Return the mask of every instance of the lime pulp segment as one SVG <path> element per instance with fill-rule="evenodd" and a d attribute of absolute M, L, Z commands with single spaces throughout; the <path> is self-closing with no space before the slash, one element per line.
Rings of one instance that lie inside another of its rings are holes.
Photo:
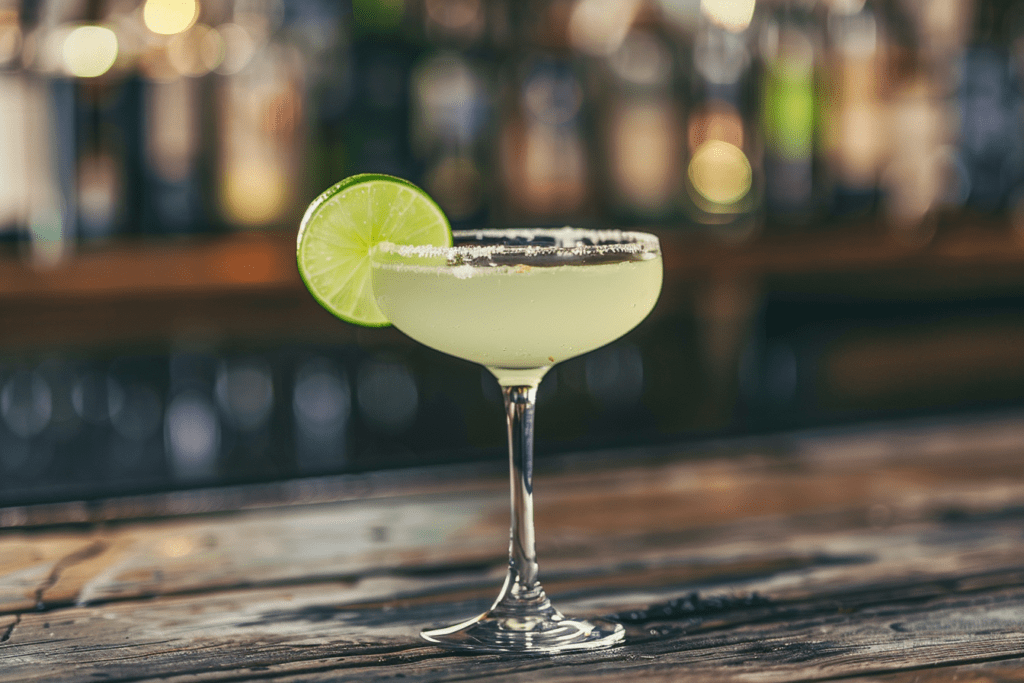
<path fill-rule="evenodd" d="M 311 204 L 302 221 L 298 236 L 297 254 L 299 271 L 308 289 L 321 305 L 341 319 L 364 326 L 384 326 L 390 322 L 378 307 L 373 294 L 370 271 L 370 249 L 381 241 L 418 246 L 423 245 L 446 247 L 451 245 L 451 231 L 447 220 L 440 208 L 423 190 L 402 179 L 373 174 L 364 174 L 341 181 L 325 192 Z"/>

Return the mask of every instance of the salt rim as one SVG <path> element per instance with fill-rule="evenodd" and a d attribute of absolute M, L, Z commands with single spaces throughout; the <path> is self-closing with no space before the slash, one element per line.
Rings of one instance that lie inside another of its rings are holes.
<path fill-rule="evenodd" d="M 380 251 L 406 257 L 428 258 L 433 257 L 451 258 L 460 256 L 471 259 L 486 258 L 498 253 L 530 256 L 561 255 L 585 256 L 615 254 L 635 254 L 647 252 L 660 252 L 660 243 L 657 237 L 648 233 L 616 230 L 596 230 L 567 227 L 560 228 L 489 229 L 452 231 L 453 238 L 475 239 L 496 238 L 528 239 L 540 236 L 555 238 L 556 244 L 552 246 L 502 244 L 478 246 L 461 246 L 441 247 L 429 245 L 406 245 L 384 241 L 375 245 Z M 588 239 L 598 244 L 576 244 L 583 239 Z"/>

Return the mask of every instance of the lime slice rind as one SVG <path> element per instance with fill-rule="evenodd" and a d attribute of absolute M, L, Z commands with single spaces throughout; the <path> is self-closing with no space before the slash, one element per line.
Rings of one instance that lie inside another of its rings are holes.
<path fill-rule="evenodd" d="M 317 197 L 308 207 L 301 221 L 297 239 L 297 262 L 300 276 L 313 297 L 327 310 L 342 320 L 362 326 L 385 326 L 390 324 L 377 305 L 372 292 L 369 255 L 373 246 L 382 241 L 404 244 L 446 247 L 451 245 L 451 230 L 443 211 L 423 190 L 403 179 L 380 174 L 361 174 L 340 181 Z"/>

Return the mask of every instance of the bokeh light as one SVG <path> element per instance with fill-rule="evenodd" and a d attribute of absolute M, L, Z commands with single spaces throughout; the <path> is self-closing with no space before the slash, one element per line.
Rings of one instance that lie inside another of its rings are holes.
<path fill-rule="evenodd" d="M 163 35 L 171 35 L 182 32 L 191 27 L 198 17 L 200 8 L 197 0 L 146 0 L 143 10 L 143 22 L 150 31 Z"/>
<path fill-rule="evenodd" d="M 717 25 L 730 31 L 737 32 L 745 30 L 750 24 L 752 20 L 756 3 L 755 0 L 701 0 L 701 11 L 708 19 Z"/>
<path fill-rule="evenodd" d="M 289 179 L 284 176 L 280 168 L 272 163 L 254 160 L 248 164 L 242 164 L 228 169 L 222 181 L 222 193 L 225 213 L 233 220 L 244 225 L 263 225 L 277 219 L 287 207 Z"/>
<path fill-rule="evenodd" d="M 74 76 L 83 78 L 98 77 L 110 70 L 118 56 L 118 42 L 116 34 L 109 28 L 92 25 L 85 25 L 76 28 L 68 34 L 63 43 L 62 53 L 64 65 L 68 73 Z"/>
<path fill-rule="evenodd" d="M 697 149 L 690 162 L 688 172 L 693 188 L 704 198 L 716 204 L 723 205 L 733 204 L 746 196 L 752 186 L 752 170 L 749 160 L 740 148 L 721 140 L 709 140 Z"/>

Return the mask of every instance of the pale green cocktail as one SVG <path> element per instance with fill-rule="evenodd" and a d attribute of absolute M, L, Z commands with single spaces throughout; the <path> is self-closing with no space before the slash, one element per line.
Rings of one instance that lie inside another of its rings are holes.
<path fill-rule="evenodd" d="M 662 281 L 662 261 L 656 240 L 646 234 L 611 231 L 589 231 L 566 229 L 551 230 L 454 232 L 455 248 L 397 246 L 390 243 L 379 244 L 372 258 L 372 286 L 379 307 L 397 328 L 428 347 L 486 366 L 503 385 L 538 381 L 551 365 L 603 346 L 625 334 L 648 315 L 658 298 Z M 546 238 L 551 244 L 471 246 L 475 238 L 492 239 L 512 234 Z M 603 236 L 606 243 L 578 246 L 578 240 Z"/>
<path fill-rule="evenodd" d="M 477 651 L 545 653 L 606 647 L 623 639 L 623 626 L 600 620 L 568 619 L 552 606 L 539 582 L 533 522 L 532 481 L 533 424 L 536 389 L 544 374 L 556 363 L 595 349 L 622 336 L 648 316 L 658 299 L 662 282 L 662 259 L 658 238 L 644 233 L 563 228 L 453 232 L 453 247 L 414 246 L 380 242 L 370 252 L 372 289 L 378 306 L 389 321 L 412 338 L 432 348 L 486 366 L 502 384 L 509 435 L 512 515 L 509 569 L 504 586 L 490 610 L 463 623 L 423 632 L 424 639 L 447 647 Z"/>

